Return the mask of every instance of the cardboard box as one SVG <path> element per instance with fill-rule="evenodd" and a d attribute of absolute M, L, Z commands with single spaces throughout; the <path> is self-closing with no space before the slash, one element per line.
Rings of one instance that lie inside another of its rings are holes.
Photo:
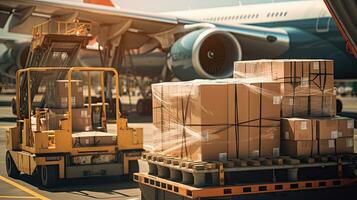
<path fill-rule="evenodd" d="M 281 117 L 299 117 L 308 116 L 308 110 L 309 106 L 308 102 L 309 98 L 306 96 L 283 96 L 282 98 L 282 102 L 281 113 L 282 111 Z"/>
<path fill-rule="evenodd" d="M 334 118 L 315 118 L 311 119 L 315 122 L 316 129 L 315 127 L 317 139 L 334 139 L 338 138 L 338 121 Z"/>
<path fill-rule="evenodd" d="M 298 141 L 305 140 L 316 140 L 316 133 L 313 131 L 312 122 L 310 119 L 294 118 L 285 118 L 281 120 L 282 124 L 282 139 L 287 140 L 293 140 L 295 141 L 300 140 Z"/>
<path fill-rule="evenodd" d="M 195 83 L 193 82 L 188 84 L 188 87 L 180 87 L 179 89 L 181 94 L 178 99 L 177 107 L 178 119 L 179 119 L 178 124 L 185 124 L 182 135 L 188 136 L 183 147 L 183 152 L 185 154 L 186 144 L 189 144 L 190 159 L 199 161 L 204 160 L 226 160 L 229 154 L 227 147 L 233 145 L 236 141 L 229 141 L 228 136 L 229 132 L 227 124 L 228 120 L 228 102 L 227 98 L 228 94 L 228 83 L 201 82 Z"/>
<path fill-rule="evenodd" d="M 72 130 L 75 131 L 89 131 L 92 129 L 91 120 L 91 114 L 89 113 L 87 108 L 72 108 Z M 47 130 L 59 130 L 60 128 L 60 120 L 63 119 L 68 111 L 67 109 L 50 109 L 49 112 L 49 118 L 47 119 L 45 123 L 48 128 Z"/>
<path fill-rule="evenodd" d="M 324 140 L 333 139 L 337 139 L 338 137 L 338 120 L 335 119 L 337 118 L 318 118 L 314 119 L 311 119 L 316 122 L 316 135 L 317 139 Z"/>
<path fill-rule="evenodd" d="M 313 88 L 313 93 L 318 95 L 322 91 L 332 91 L 334 86 L 334 81 L 333 74 L 334 76 L 333 61 L 331 60 L 317 60 L 301 59 L 297 60 L 289 59 L 277 59 L 273 60 L 263 60 L 241 61 L 234 62 L 234 78 L 255 80 L 256 81 L 277 81 L 283 83 L 289 83 L 292 85 L 286 85 L 282 91 L 282 94 L 291 96 L 291 88 L 295 88 L 297 95 L 305 95 L 310 89 L 306 90 L 305 87 L 309 88 Z M 314 86 L 320 89 L 315 92 Z"/>
<path fill-rule="evenodd" d="M 308 140 L 304 141 L 296 141 L 288 140 L 285 140 L 281 141 L 281 149 L 282 155 L 295 156 L 293 157 L 303 156 L 307 156 L 316 155 L 318 149 L 317 140 L 309 141 Z"/>
<path fill-rule="evenodd" d="M 353 137 L 354 131 L 354 119 L 346 117 L 337 117 L 336 119 L 338 122 L 338 137 Z"/>
<path fill-rule="evenodd" d="M 354 153 L 354 141 L 353 137 L 347 137 L 343 138 L 340 138 L 336 139 L 336 149 L 337 153 Z"/>
<path fill-rule="evenodd" d="M 49 108 L 67 108 L 68 106 L 68 80 L 58 80 L 54 81 L 49 81 L 47 87 L 49 88 L 46 90 L 47 94 L 46 99 L 46 103 Z M 78 108 L 79 107 L 83 107 L 84 105 L 83 87 L 82 82 L 81 80 L 72 80 L 71 83 L 72 103 L 72 107 Z"/>
<path fill-rule="evenodd" d="M 72 130 L 75 131 L 90 131 L 92 128 L 91 117 L 91 113 L 89 113 L 87 108 L 73 108 L 72 111 Z"/>
<path fill-rule="evenodd" d="M 320 155 L 327 154 L 335 154 L 336 152 L 336 140 L 334 139 L 321 139 L 319 140 L 318 141 L 318 151 Z"/>
<path fill-rule="evenodd" d="M 228 114 L 228 124 L 234 125 L 229 128 L 228 140 L 234 142 L 230 142 L 228 146 L 229 158 L 235 159 L 236 157 L 243 158 L 249 158 L 249 128 L 247 123 L 245 123 L 249 121 L 249 90 L 250 90 L 248 86 L 243 84 L 230 83 L 228 86 L 228 111 L 230 111 Z"/>
<path fill-rule="evenodd" d="M 276 119 L 280 119 L 281 103 L 280 84 L 275 82 L 266 82 L 264 83 L 254 83 L 249 85 L 249 117 L 250 121 L 260 119 L 270 119 L 274 120 Z"/>
<path fill-rule="evenodd" d="M 309 109 L 310 113 L 309 115 L 313 116 L 324 117 L 331 117 L 336 116 L 336 96 L 334 95 L 326 95 L 322 96 L 310 96 L 310 105 Z"/>
<path fill-rule="evenodd" d="M 221 160 L 241 158 L 246 158 L 252 156 L 258 149 L 261 155 L 270 156 L 279 155 L 279 141 L 280 135 L 279 131 L 280 103 L 281 99 L 280 94 L 280 87 L 278 83 L 251 84 L 244 84 L 238 83 L 234 80 L 205 81 L 195 81 L 175 83 L 161 83 L 162 89 L 158 86 L 154 84 L 153 88 L 155 91 L 153 107 L 155 108 L 161 98 L 161 117 L 155 117 L 155 124 L 160 124 L 161 127 L 156 136 L 155 145 L 161 149 L 154 151 L 170 156 L 197 161 L 210 160 Z M 252 119 L 257 124 L 264 123 L 266 130 L 254 127 L 248 122 Z M 262 122 L 263 119 L 268 119 L 267 122 Z M 259 140 L 259 131 L 260 133 L 261 143 Z M 259 99 L 254 99 L 257 94 Z M 161 124 L 157 121 L 161 118 Z M 258 133 L 258 137 L 254 136 Z"/>

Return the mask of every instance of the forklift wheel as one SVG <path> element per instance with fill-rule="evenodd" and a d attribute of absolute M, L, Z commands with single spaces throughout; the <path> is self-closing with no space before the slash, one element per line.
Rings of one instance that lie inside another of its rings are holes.
<path fill-rule="evenodd" d="M 58 167 L 53 165 L 42 165 L 40 169 L 40 174 L 41 184 L 45 187 L 49 188 L 55 186 L 57 182 L 58 178 Z"/>
<path fill-rule="evenodd" d="M 7 151 L 6 156 L 6 167 L 7 175 L 10 177 L 14 178 L 18 178 L 20 174 L 20 172 L 17 168 L 12 158 L 10 153 L 8 152 L 10 151 Z"/>

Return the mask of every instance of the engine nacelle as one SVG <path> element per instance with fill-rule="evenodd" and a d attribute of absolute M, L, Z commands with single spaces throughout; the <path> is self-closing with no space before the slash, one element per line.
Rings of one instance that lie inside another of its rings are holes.
<path fill-rule="evenodd" d="M 13 44 L 10 48 L 6 45 L 4 44 L 0 44 L 0 83 L 5 84 L 14 84 L 15 82 L 16 72 L 17 70 L 25 67 L 30 45 L 29 43 L 19 43 L 17 44 Z"/>
<path fill-rule="evenodd" d="M 28 54 L 30 46 L 30 44 L 28 43 L 22 43 L 18 44 L 14 44 L 12 48 L 8 48 L 4 45 L 5 46 L 1 46 L 1 55 L 0 59 L 1 63 L 10 63 L 15 64 L 18 68 L 22 68 L 25 67 L 26 61 Z"/>
<path fill-rule="evenodd" d="M 190 80 L 199 78 L 210 79 L 231 78 L 233 74 L 233 66 L 234 62 L 242 59 L 242 52 L 241 47 L 237 39 L 231 33 L 217 29 L 203 29 L 194 31 L 184 36 L 177 41 L 175 43 L 171 48 L 167 62 L 169 68 L 180 80 Z"/>

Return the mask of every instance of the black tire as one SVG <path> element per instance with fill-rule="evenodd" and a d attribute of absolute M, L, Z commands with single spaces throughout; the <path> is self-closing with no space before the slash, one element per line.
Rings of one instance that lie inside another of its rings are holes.
<path fill-rule="evenodd" d="M 152 100 L 150 99 L 139 99 L 136 106 L 137 113 L 142 116 L 147 115 L 151 115 L 152 113 Z"/>
<path fill-rule="evenodd" d="M 337 99 L 336 102 L 336 112 L 337 114 L 341 113 L 343 108 L 343 104 L 341 100 L 339 99 Z"/>
<path fill-rule="evenodd" d="M 152 113 L 152 99 L 144 99 L 144 104 L 145 112 L 144 110 L 145 114 L 146 115 L 151 115 Z"/>
<path fill-rule="evenodd" d="M 137 160 L 130 160 L 129 163 L 129 172 L 128 176 L 129 174 L 129 178 L 132 182 L 133 178 L 133 174 L 139 172 L 139 165 Z"/>
<path fill-rule="evenodd" d="M 58 167 L 53 165 L 42 165 L 44 166 L 40 166 L 40 178 L 42 186 L 49 188 L 53 187 L 57 184 L 58 178 Z"/>
<path fill-rule="evenodd" d="M 145 113 L 145 108 L 144 99 L 140 99 L 137 101 L 136 110 L 139 115 L 144 115 Z"/>
<path fill-rule="evenodd" d="M 9 151 L 7 151 L 6 154 L 6 167 L 7 175 L 10 177 L 14 178 L 18 178 L 20 174 L 20 172 L 17 168 L 13 160 Z"/>

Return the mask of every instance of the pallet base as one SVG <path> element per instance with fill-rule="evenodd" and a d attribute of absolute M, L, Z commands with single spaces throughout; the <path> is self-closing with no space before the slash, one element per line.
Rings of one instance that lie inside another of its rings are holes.
<path fill-rule="evenodd" d="M 182 160 L 175 158 L 154 154 L 143 154 L 143 160 L 147 162 L 149 166 L 149 174 L 161 178 L 197 187 L 214 186 L 229 184 L 246 184 L 258 182 L 278 182 L 326 179 L 341 178 L 348 178 L 357 176 L 356 171 L 356 165 L 357 155 L 348 155 L 338 156 L 332 155 L 301 158 L 293 158 L 286 156 L 272 159 L 266 158 L 261 158 L 244 160 L 240 160 L 217 162 L 197 162 Z"/>
<path fill-rule="evenodd" d="M 154 193 L 152 198 L 150 195 L 142 191 L 149 188 L 157 190 L 164 192 L 166 197 L 171 195 L 172 197 L 164 199 L 180 199 L 184 200 L 189 199 L 212 199 L 233 197 L 252 194 L 258 194 L 293 191 L 301 191 L 306 190 L 327 188 L 342 187 L 354 185 L 357 185 L 357 178 L 334 179 L 320 180 L 310 180 L 290 182 L 271 183 L 261 184 L 251 184 L 227 186 L 198 188 L 153 176 L 149 175 L 146 173 L 136 173 L 134 176 L 134 181 L 138 182 L 143 194 L 143 199 L 158 199 Z"/>

